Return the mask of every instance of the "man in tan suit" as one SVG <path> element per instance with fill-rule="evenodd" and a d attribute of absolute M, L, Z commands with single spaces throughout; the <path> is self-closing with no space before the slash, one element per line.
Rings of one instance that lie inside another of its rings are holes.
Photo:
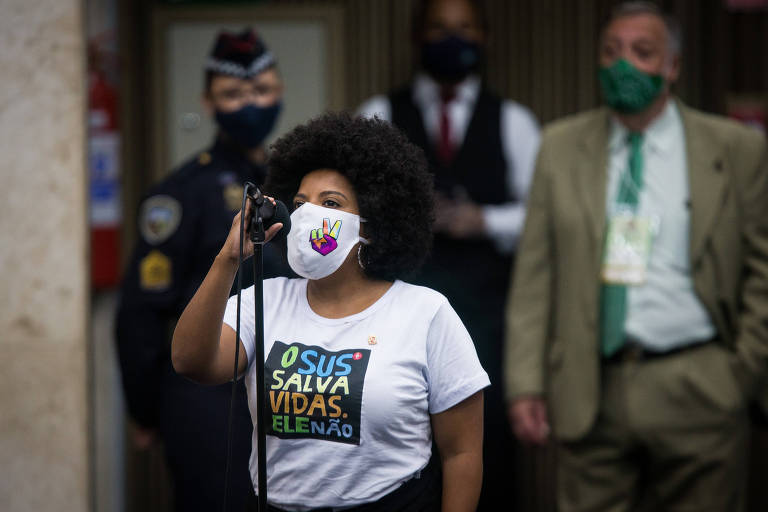
<path fill-rule="evenodd" d="M 764 379 L 768 362 L 768 152 L 763 134 L 724 119 L 690 109 L 670 95 L 669 86 L 677 79 L 679 67 L 679 30 L 652 3 L 630 2 L 618 6 L 603 31 L 600 46 L 600 80 L 607 106 L 552 123 L 544 132 L 517 262 L 509 307 L 505 370 L 509 414 L 516 434 L 524 442 L 545 443 L 552 430 L 558 449 L 558 499 L 560 512 L 585 511 L 671 510 L 732 512 L 743 508 L 748 423 L 747 406 Z"/>

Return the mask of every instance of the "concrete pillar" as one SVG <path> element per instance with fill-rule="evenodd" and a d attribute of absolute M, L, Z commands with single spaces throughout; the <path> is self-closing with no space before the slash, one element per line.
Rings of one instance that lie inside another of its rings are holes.
<path fill-rule="evenodd" d="M 88 335 L 89 301 L 86 149 L 85 128 L 86 99 L 83 0 L 3 0 L 0 9 L 0 206 L 0 422 L 0 510 L 7 512 L 48 511 L 88 511 L 91 507 Z"/>

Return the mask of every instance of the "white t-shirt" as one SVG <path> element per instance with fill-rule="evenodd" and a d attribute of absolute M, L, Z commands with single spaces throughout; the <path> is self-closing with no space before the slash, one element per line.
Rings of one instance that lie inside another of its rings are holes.
<path fill-rule="evenodd" d="M 360 313 L 339 319 L 323 318 L 311 310 L 306 297 L 307 279 L 276 278 L 264 280 L 264 300 L 267 409 L 267 443 L 268 493 L 270 504 L 293 511 L 324 507 L 346 507 L 374 501 L 397 488 L 426 465 L 431 455 L 430 415 L 445 411 L 490 384 L 478 360 L 471 338 L 445 297 L 430 289 L 396 281 L 378 301 Z M 251 415 L 255 418 L 254 323 L 253 312 L 253 286 L 242 292 L 240 336 L 250 361 L 246 377 Z M 223 322 L 234 329 L 236 325 L 236 295 L 228 302 Z M 250 466 L 254 487 L 257 481 L 255 428 Z"/>

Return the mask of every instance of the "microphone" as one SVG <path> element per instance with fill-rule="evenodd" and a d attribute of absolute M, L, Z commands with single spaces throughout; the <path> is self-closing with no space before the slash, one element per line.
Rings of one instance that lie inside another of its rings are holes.
<path fill-rule="evenodd" d="M 273 207 L 274 211 L 273 215 L 270 219 L 265 221 L 265 229 L 276 223 L 282 223 L 283 227 L 279 230 L 271 241 L 276 242 L 284 240 L 291 229 L 291 222 L 290 215 L 286 206 L 282 201 L 276 200 L 276 206 Z M 270 202 L 266 201 L 268 203 L 272 206 Z"/>
<path fill-rule="evenodd" d="M 248 231 L 253 242 L 264 242 L 264 231 L 278 222 L 283 224 L 283 226 L 274 237 L 272 241 L 280 241 L 286 237 L 291 228 L 291 224 L 290 215 L 286 206 L 283 202 L 277 200 L 275 205 L 266 199 L 259 189 L 253 183 L 247 182 L 245 185 L 246 193 L 251 200 L 254 208 L 250 224 Z M 259 226 L 259 220 L 261 220 L 261 226 Z"/>

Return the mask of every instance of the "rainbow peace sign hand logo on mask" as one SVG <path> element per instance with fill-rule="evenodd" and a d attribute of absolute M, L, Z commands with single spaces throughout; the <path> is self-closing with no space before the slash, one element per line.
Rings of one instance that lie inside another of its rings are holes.
<path fill-rule="evenodd" d="M 287 255 L 290 266 L 297 274 L 307 279 L 321 279 L 332 274 L 345 262 L 348 255 L 361 239 L 359 235 L 361 219 L 359 215 L 344 211 L 324 207 L 310 203 L 304 203 L 291 214 L 291 222 L 294 227 L 287 235 Z M 342 223 L 345 227 L 343 233 Z"/>
<path fill-rule="evenodd" d="M 330 253 L 338 247 L 337 240 L 341 227 L 341 220 L 336 220 L 329 233 L 329 218 L 323 218 L 323 229 L 312 229 L 310 235 L 310 242 L 313 249 L 317 252 L 324 256 Z"/>

